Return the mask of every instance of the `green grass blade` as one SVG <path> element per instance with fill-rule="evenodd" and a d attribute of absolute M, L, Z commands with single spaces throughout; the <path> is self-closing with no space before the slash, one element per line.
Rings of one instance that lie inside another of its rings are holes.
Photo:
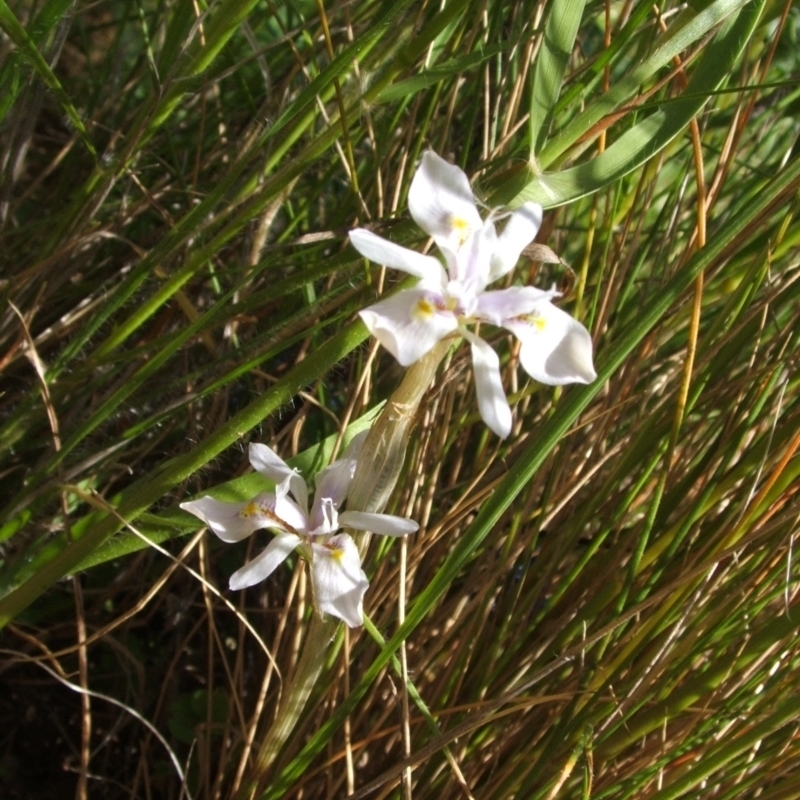
<path fill-rule="evenodd" d="M 719 33 L 704 51 L 694 70 L 690 83 L 681 98 L 664 102 L 663 107 L 624 133 L 601 154 L 582 164 L 554 173 L 541 173 L 508 202 L 513 206 L 529 200 L 538 202 L 547 207 L 561 205 L 595 193 L 636 169 L 663 149 L 679 135 L 699 112 L 722 82 L 728 79 L 736 61 L 758 23 L 764 2 L 746 5 Z M 571 134 L 563 133 L 561 145 L 566 148 L 566 140 Z"/>
<path fill-rule="evenodd" d="M 605 117 L 612 114 L 638 93 L 642 85 L 646 85 L 662 68 L 672 64 L 673 60 L 698 43 L 716 27 L 723 24 L 731 15 L 752 4 L 750 0 L 716 0 L 700 13 L 693 16 L 687 14 L 686 21 L 681 25 L 672 27 L 665 36 L 665 41 L 649 57 L 614 84 L 609 91 L 594 100 L 587 107 L 575 120 L 551 138 L 539 156 L 539 167 L 544 170 L 552 164 Z M 722 76 L 715 72 L 715 85 L 728 75 Z"/>
<path fill-rule="evenodd" d="M 67 95 L 60 82 L 51 69 L 40 52 L 34 41 L 12 12 L 4 0 L 0 0 L 0 26 L 35 72 L 56 97 L 64 112 L 80 135 L 81 140 L 91 155 L 96 158 L 96 150 L 87 132 L 80 115 Z"/>
<path fill-rule="evenodd" d="M 585 4 L 582 0 L 552 0 L 549 6 L 541 45 L 532 74 L 529 126 L 530 159 L 534 160 L 546 142 L 561 91 L 565 73 L 574 48 Z"/>

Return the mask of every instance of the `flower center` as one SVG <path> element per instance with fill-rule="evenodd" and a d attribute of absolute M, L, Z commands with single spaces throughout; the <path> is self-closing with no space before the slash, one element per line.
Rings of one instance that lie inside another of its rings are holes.
<path fill-rule="evenodd" d="M 474 310 L 476 301 L 474 293 L 465 289 L 464 285 L 461 280 L 454 279 L 449 281 L 445 289 L 445 304 L 443 309 L 453 314 L 459 318 L 470 317 Z"/>

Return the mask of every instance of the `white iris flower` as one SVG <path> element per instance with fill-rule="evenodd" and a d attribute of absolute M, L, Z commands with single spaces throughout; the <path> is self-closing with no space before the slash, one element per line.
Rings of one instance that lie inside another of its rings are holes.
<path fill-rule="evenodd" d="M 341 458 L 317 474 L 315 498 L 310 510 L 308 488 L 302 477 L 265 444 L 251 444 L 249 450 L 250 463 L 260 473 L 276 483 L 275 491 L 262 493 L 246 503 L 230 503 L 217 500 L 209 496 L 181 504 L 181 508 L 197 516 L 224 542 L 239 542 L 260 529 L 270 529 L 277 532 L 265 550 L 230 577 L 230 589 L 243 589 L 265 580 L 297 547 L 310 565 L 315 604 L 319 611 L 339 618 L 352 628 L 363 624 L 363 598 L 369 584 L 362 567 L 357 545 L 349 535 L 336 532 L 343 527 L 397 537 L 416 532 L 418 524 L 409 519 L 386 514 L 339 510 L 345 501 L 355 470 L 358 454 L 365 437 L 365 432 L 355 438 Z"/>
<path fill-rule="evenodd" d="M 359 313 L 371 333 L 406 367 L 430 351 L 438 341 L 456 332 L 470 341 L 479 409 L 486 424 L 498 435 L 505 438 L 511 430 L 511 413 L 502 385 L 499 360 L 492 348 L 465 325 L 486 322 L 508 329 L 521 341 L 520 363 L 532 378 L 546 384 L 589 383 L 597 377 L 593 367 L 591 337 L 584 326 L 550 302 L 559 292 L 519 286 L 490 292 L 486 287 L 513 270 L 523 249 L 534 239 L 542 221 L 542 207 L 531 202 L 508 214 L 494 211 L 482 221 L 467 177 L 459 168 L 427 150 L 414 177 L 409 193 L 409 210 L 416 223 L 435 240 L 444 258 L 446 269 L 437 259 L 395 244 L 363 228 L 350 232 L 351 243 L 364 257 L 386 266 L 401 270 L 420 279 L 415 287 L 399 292 Z M 494 221 L 505 220 L 499 235 Z"/>

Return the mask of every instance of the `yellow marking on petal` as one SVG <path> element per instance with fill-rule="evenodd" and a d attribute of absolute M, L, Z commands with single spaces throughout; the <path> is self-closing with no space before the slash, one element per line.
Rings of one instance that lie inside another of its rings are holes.
<path fill-rule="evenodd" d="M 323 545 L 329 552 L 331 558 L 340 563 L 344 556 L 344 548 L 337 545 L 337 544 L 328 542 Z"/>
<path fill-rule="evenodd" d="M 425 321 L 433 317 L 436 311 L 435 305 L 425 298 L 421 298 L 416 304 L 412 312 L 412 317 L 418 321 Z"/>
<path fill-rule="evenodd" d="M 546 326 L 546 322 L 544 318 L 540 317 L 529 317 L 529 323 L 540 332 L 544 330 Z"/>
<path fill-rule="evenodd" d="M 516 319 L 529 325 L 537 332 L 541 332 L 547 327 L 547 322 L 545 318 L 535 313 L 533 314 L 526 314 L 516 317 Z"/>
<path fill-rule="evenodd" d="M 249 502 L 239 513 L 239 515 L 244 518 L 249 518 L 255 516 L 259 513 L 260 509 L 258 505 L 254 502 Z"/>
<path fill-rule="evenodd" d="M 470 232 L 470 223 L 466 219 L 453 215 L 450 219 L 450 223 L 459 240 L 459 245 L 461 245 L 468 239 Z"/>

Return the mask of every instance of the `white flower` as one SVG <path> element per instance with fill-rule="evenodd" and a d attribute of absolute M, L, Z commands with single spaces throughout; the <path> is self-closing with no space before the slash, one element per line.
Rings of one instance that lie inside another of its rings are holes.
<path fill-rule="evenodd" d="M 411 520 L 393 515 L 339 510 L 344 502 L 355 471 L 357 455 L 367 433 L 363 433 L 354 439 L 342 458 L 317 474 L 315 498 L 309 512 L 307 485 L 304 480 L 265 444 L 251 444 L 249 450 L 250 462 L 257 471 L 276 483 L 275 492 L 263 492 L 247 503 L 228 503 L 206 496 L 198 500 L 182 503 L 180 507 L 198 517 L 224 542 L 239 542 L 260 529 L 268 528 L 278 532 L 264 551 L 231 576 L 230 589 L 243 589 L 264 580 L 298 547 L 310 565 L 313 591 L 317 610 L 340 618 L 352 628 L 363 624 L 363 597 L 369 584 L 362 568 L 358 549 L 351 536 L 336 533 L 342 526 L 389 536 L 400 536 L 415 532 L 419 526 Z"/>
<path fill-rule="evenodd" d="M 487 343 L 465 325 L 486 322 L 508 329 L 521 341 L 520 362 L 532 378 L 549 385 L 593 381 L 596 376 L 592 362 L 592 342 L 585 327 L 550 302 L 559 292 L 519 286 L 490 292 L 486 287 L 514 268 L 523 249 L 533 240 L 541 224 L 542 208 L 530 202 L 511 214 L 492 212 L 482 221 L 466 175 L 459 168 L 444 161 L 432 151 L 426 151 L 409 190 L 409 209 L 416 223 L 435 240 L 445 260 L 446 268 L 434 257 L 421 254 L 388 241 L 362 228 L 349 233 L 354 247 L 368 259 L 401 270 L 420 279 L 414 287 L 400 292 L 360 312 L 369 330 L 405 367 L 415 362 L 447 336 L 457 332 L 470 342 L 479 408 L 482 418 L 496 434 L 505 438 L 511 430 L 511 413 L 503 390 L 498 357 Z M 498 235 L 494 220 L 506 219 Z"/>

